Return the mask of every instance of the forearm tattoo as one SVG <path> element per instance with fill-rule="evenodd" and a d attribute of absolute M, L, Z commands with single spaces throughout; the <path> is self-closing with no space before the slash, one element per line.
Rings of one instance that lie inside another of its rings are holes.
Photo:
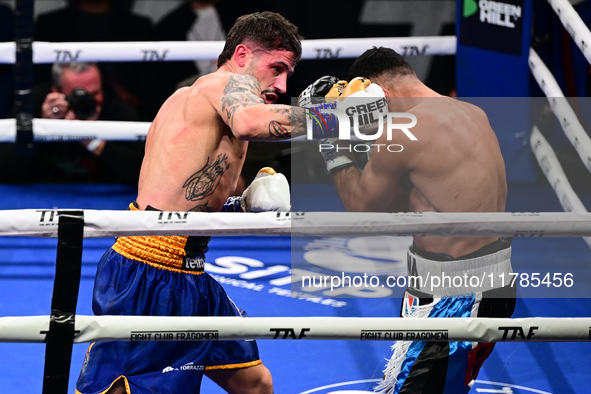
<path fill-rule="evenodd" d="M 288 130 L 281 124 L 277 121 L 274 120 L 269 123 L 269 136 L 275 138 L 288 138 L 291 136 Z"/>
<path fill-rule="evenodd" d="M 186 188 L 185 197 L 187 201 L 199 201 L 213 194 L 215 190 L 216 190 L 223 175 L 229 167 L 226 154 L 219 154 L 213 163 L 209 164 L 209 156 L 204 167 L 190 177 L 182 187 Z M 207 206 L 207 203 L 203 205 Z"/>
<path fill-rule="evenodd" d="M 291 136 L 291 132 L 285 127 L 285 124 L 291 124 L 292 114 L 292 107 L 283 107 L 272 110 L 279 116 L 283 117 L 282 121 L 274 120 L 271 121 L 268 126 L 269 136 L 274 139 L 279 138 L 288 138 Z"/>
<path fill-rule="evenodd" d="M 295 135 L 300 135 L 306 133 L 306 117 L 304 108 L 292 106 L 290 113 L 291 133 Z"/>
<path fill-rule="evenodd" d="M 254 76 L 233 74 L 229 78 L 228 82 L 224 88 L 222 99 L 222 111 L 224 111 L 230 123 L 230 127 L 233 128 L 234 118 L 235 112 L 240 108 L 245 108 L 264 103 L 264 100 L 260 96 L 261 92 L 259 83 Z"/>

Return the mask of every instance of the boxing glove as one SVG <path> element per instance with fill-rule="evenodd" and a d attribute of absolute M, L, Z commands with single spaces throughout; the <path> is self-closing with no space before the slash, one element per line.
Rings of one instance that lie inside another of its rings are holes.
<path fill-rule="evenodd" d="M 250 185 L 248 186 L 240 197 L 230 197 L 226 202 L 222 210 L 226 212 L 289 212 L 291 207 L 289 185 L 285 176 L 269 167 L 265 167 L 260 170 Z"/>

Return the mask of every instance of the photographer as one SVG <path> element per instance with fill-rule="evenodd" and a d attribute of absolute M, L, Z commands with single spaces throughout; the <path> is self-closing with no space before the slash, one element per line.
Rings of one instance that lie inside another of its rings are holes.
<path fill-rule="evenodd" d="M 76 63 L 55 63 L 52 68 L 52 86 L 39 87 L 33 92 L 36 112 L 33 116 L 48 119 L 83 120 L 93 121 L 100 120 L 138 121 L 140 118 L 132 107 L 122 100 L 103 83 L 99 69 L 94 63 L 74 62 Z M 125 142 L 94 139 L 81 141 L 77 143 L 63 142 L 38 144 L 38 151 L 44 163 L 49 165 L 42 181 L 53 182 L 92 182 L 136 184 L 143 155 L 144 142 Z"/>

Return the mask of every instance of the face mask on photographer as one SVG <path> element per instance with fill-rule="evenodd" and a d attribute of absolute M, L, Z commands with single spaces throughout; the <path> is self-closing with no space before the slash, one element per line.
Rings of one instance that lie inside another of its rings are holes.
<path fill-rule="evenodd" d="M 93 118 L 98 118 L 97 113 L 102 106 L 104 97 L 100 73 L 96 67 L 93 66 L 88 69 L 79 73 L 69 69 L 64 69 L 61 80 L 61 93 L 65 94 L 69 105 L 69 110 L 73 111 L 77 119 L 82 120 Z M 54 87 L 53 91 L 58 91 Z"/>

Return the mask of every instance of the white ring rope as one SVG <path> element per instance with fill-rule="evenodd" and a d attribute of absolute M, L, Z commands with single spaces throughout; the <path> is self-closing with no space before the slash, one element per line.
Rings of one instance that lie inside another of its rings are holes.
<path fill-rule="evenodd" d="M 572 188 L 552 148 L 535 125 L 530 138 L 530 144 L 538 162 L 546 177 L 552 187 L 556 193 L 559 200 L 563 208 L 567 212 L 587 212 L 586 208 Z M 590 248 L 591 248 L 591 237 L 582 237 Z"/>
<path fill-rule="evenodd" d="M 591 213 L 561 212 L 526 213 L 439 213 L 434 212 L 412 213 L 297 212 L 293 213 L 264 212 L 260 213 L 225 213 L 130 211 L 84 210 L 84 236 L 88 238 L 143 235 L 269 235 L 315 236 L 376 235 L 407 236 L 478 236 L 551 237 L 578 237 L 591 235 Z M 56 237 L 60 210 L 29 210 L 0 210 L 0 236 Z"/>
<path fill-rule="evenodd" d="M 126 141 L 132 141 L 145 140 L 150 126 L 152 122 L 114 121 L 90 121 L 51 119 L 33 119 L 34 140 L 37 142 L 48 141 L 74 141 L 79 140 L 94 139 Z M 0 142 L 16 142 L 16 119 L 0 119 Z"/>
<path fill-rule="evenodd" d="M 63 43 L 33 42 L 33 63 L 50 63 L 58 61 L 166 61 L 216 59 L 223 48 L 224 42 L 178 42 L 99 42 Z M 453 55 L 456 51 L 456 36 L 435 36 L 431 37 L 396 37 L 374 38 L 336 39 L 302 40 L 302 59 L 355 58 L 372 46 L 387 46 L 406 56 L 413 55 Z M 34 141 L 68 141 L 86 139 L 94 139 L 132 141 L 145 139 L 151 122 L 114 122 L 110 121 L 80 122 L 46 119 L 33 119 Z M 2 119 L 0 123 L 0 142 L 16 142 L 16 119 Z M 16 46 L 14 42 L 0 43 L 0 63 L 14 63 Z"/>
<path fill-rule="evenodd" d="M 548 0 L 548 1 L 556 13 L 562 23 L 574 41 L 581 50 L 584 56 L 591 65 L 591 32 L 572 5 L 568 0 Z"/>
<path fill-rule="evenodd" d="M 536 52 L 530 47 L 529 59 L 529 63 L 531 71 L 539 85 L 546 95 L 552 110 L 559 121 L 565 134 L 576 150 L 587 169 L 591 172 L 591 139 L 588 135 L 579 121 L 577 116 L 568 102 L 553 76 Z"/>
<path fill-rule="evenodd" d="M 75 319 L 75 343 L 99 341 L 198 340 L 279 339 L 348 340 L 420 340 L 490 342 L 516 341 L 557 342 L 575 341 L 590 342 L 591 318 L 455 318 L 451 319 L 312 317 L 276 317 L 270 318 L 210 317 L 114 316 L 91 316 L 77 315 Z M 45 341 L 50 321 L 49 316 L 0 317 L 0 342 L 41 343 Z"/>
<path fill-rule="evenodd" d="M 224 47 L 224 41 L 153 41 L 151 42 L 66 42 L 62 43 L 44 42 L 33 42 L 33 63 L 69 62 L 74 61 L 88 62 L 119 61 L 141 62 L 172 61 L 216 60 Z M 354 58 L 373 46 L 383 46 L 392 48 L 404 56 L 423 55 L 452 55 L 456 53 L 456 36 L 428 36 L 426 37 L 388 37 L 302 40 L 302 59 Z M 0 63 L 14 63 L 16 46 L 14 42 L 0 43 Z"/>
<path fill-rule="evenodd" d="M 33 137 L 35 142 L 62 141 L 75 141 L 93 139 L 97 139 L 111 141 L 140 141 L 146 139 L 152 122 L 116 121 L 88 121 L 53 119 L 42 119 L 37 118 L 33 119 L 34 132 Z M 0 119 L 0 143 L 11 143 L 16 141 L 16 119 Z M 270 142 L 287 142 L 292 141 L 303 142 L 308 141 L 306 135 L 302 135 L 289 139 L 284 139 Z M 351 135 L 351 141 L 363 142 L 355 135 Z"/>

